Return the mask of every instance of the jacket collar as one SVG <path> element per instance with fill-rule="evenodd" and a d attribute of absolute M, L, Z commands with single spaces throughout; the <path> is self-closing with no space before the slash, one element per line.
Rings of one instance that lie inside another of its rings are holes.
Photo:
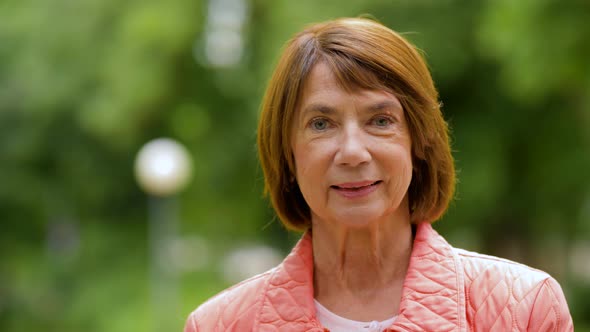
<path fill-rule="evenodd" d="M 403 287 L 399 313 L 394 323 L 387 331 L 423 331 L 436 327 L 437 331 L 464 331 L 466 327 L 463 269 L 451 246 L 435 231 L 429 223 L 418 224 L 409 265 Z M 254 325 L 255 331 L 275 331 L 279 325 L 281 330 L 298 331 L 324 331 L 317 319 L 313 296 L 313 257 L 311 235 L 308 231 L 281 264 L 272 272 L 265 291 L 261 295 L 262 304 Z"/>

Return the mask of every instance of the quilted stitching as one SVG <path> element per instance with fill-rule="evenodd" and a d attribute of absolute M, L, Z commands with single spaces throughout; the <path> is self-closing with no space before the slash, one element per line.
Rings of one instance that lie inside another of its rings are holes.
<path fill-rule="evenodd" d="M 458 277 L 459 263 L 455 258 L 450 246 L 439 236 L 433 237 L 430 232 L 434 232 L 429 224 L 420 224 L 415 239 L 409 267 L 404 284 L 404 288 L 400 305 L 400 312 L 398 318 L 390 329 L 392 331 L 430 331 L 434 329 L 438 331 L 460 331 L 464 329 L 464 302 L 460 300 L 463 296 L 463 289 L 462 279 Z"/>
<path fill-rule="evenodd" d="M 311 236 L 308 232 L 300 241 L 293 251 L 270 278 L 270 284 L 262 304 L 261 312 L 258 319 L 258 326 L 254 326 L 256 331 L 274 331 L 273 327 L 280 331 L 324 331 L 315 317 L 315 307 L 313 303 L 313 258 L 311 240 Z"/>
<path fill-rule="evenodd" d="M 234 286 L 222 292 L 208 300 L 191 314 L 185 327 L 185 332 L 210 331 L 250 331 L 253 320 L 252 317 L 257 313 L 257 307 L 251 304 L 257 301 L 257 296 L 263 295 L 260 291 L 268 281 L 268 276 L 274 271 L 272 270 L 263 274 L 253 277 Z"/>
<path fill-rule="evenodd" d="M 573 331 L 573 325 L 564 296 L 558 283 L 546 273 L 510 261 L 453 248 L 426 223 L 421 223 L 418 227 L 408 270 L 404 285 L 398 318 L 388 331 Z M 316 319 L 313 301 L 313 262 L 311 234 L 307 233 L 299 242 L 288 257 L 275 269 L 245 281 L 219 294 L 202 305 L 189 316 L 184 332 L 211 331 L 325 331 Z"/>
<path fill-rule="evenodd" d="M 464 270 L 466 278 L 466 295 L 468 306 L 467 311 L 471 331 L 571 331 L 566 327 L 562 329 L 542 327 L 532 329 L 530 322 L 538 322 L 531 313 L 538 315 L 541 321 L 546 319 L 552 322 L 558 322 L 565 319 L 571 321 L 569 312 L 562 318 L 558 314 L 552 315 L 552 312 L 567 311 L 567 306 L 565 300 L 554 296 L 550 299 L 539 299 L 538 294 L 545 283 L 553 279 L 544 272 L 510 261 L 457 249 L 455 249 L 464 262 Z M 560 287 L 558 292 L 563 296 Z M 536 302 L 540 305 L 534 306 Z"/>

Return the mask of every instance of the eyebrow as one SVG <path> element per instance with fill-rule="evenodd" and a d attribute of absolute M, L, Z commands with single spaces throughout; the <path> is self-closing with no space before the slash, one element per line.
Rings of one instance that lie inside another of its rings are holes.
<path fill-rule="evenodd" d="M 329 115 L 335 113 L 335 109 L 327 105 L 319 103 L 313 103 L 303 108 L 302 114 L 313 113 L 320 113 L 325 115 Z M 403 107 L 399 103 L 388 100 L 378 102 L 369 106 L 367 110 L 371 112 L 376 112 L 388 109 L 394 109 L 403 110 Z"/>
<path fill-rule="evenodd" d="M 398 103 L 393 101 L 387 100 L 371 105 L 369 108 L 370 111 L 378 111 L 386 109 L 403 109 L 403 107 Z"/>
<path fill-rule="evenodd" d="M 313 113 L 320 113 L 326 115 L 332 114 L 335 113 L 335 109 L 331 107 L 324 104 L 320 104 L 314 103 L 304 108 L 302 114 Z"/>

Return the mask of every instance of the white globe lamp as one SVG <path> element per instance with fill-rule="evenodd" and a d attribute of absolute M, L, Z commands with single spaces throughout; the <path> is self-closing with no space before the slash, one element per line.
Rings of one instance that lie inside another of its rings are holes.
<path fill-rule="evenodd" d="M 192 174 L 192 165 L 189 153 L 186 148 L 174 140 L 169 138 L 159 138 L 146 143 L 140 150 L 137 155 L 135 162 L 135 175 L 138 183 L 144 191 L 155 196 L 169 196 L 177 193 L 183 189 L 189 182 Z"/>

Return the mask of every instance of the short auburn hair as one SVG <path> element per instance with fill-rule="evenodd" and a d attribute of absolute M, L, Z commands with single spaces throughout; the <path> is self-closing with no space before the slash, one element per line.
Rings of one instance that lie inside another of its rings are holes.
<path fill-rule="evenodd" d="M 350 91 L 357 89 L 384 90 L 394 94 L 401 102 L 411 136 L 413 172 L 408 194 L 412 222 L 435 222 L 446 210 L 455 190 L 455 169 L 449 141 L 448 127 L 441 113 L 438 94 L 424 59 L 413 45 L 397 33 L 377 22 L 363 18 L 343 18 L 312 25 L 295 35 L 286 45 L 270 80 L 262 102 L 257 137 L 259 156 L 265 179 L 265 193 L 269 195 L 277 215 L 286 227 L 295 230 L 305 230 L 311 226 L 311 213 L 295 179 L 295 164 L 291 143 L 291 125 L 298 107 L 302 89 L 311 70 L 316 63 L 323 62 L 329 66 L 342 86 Z"/>

